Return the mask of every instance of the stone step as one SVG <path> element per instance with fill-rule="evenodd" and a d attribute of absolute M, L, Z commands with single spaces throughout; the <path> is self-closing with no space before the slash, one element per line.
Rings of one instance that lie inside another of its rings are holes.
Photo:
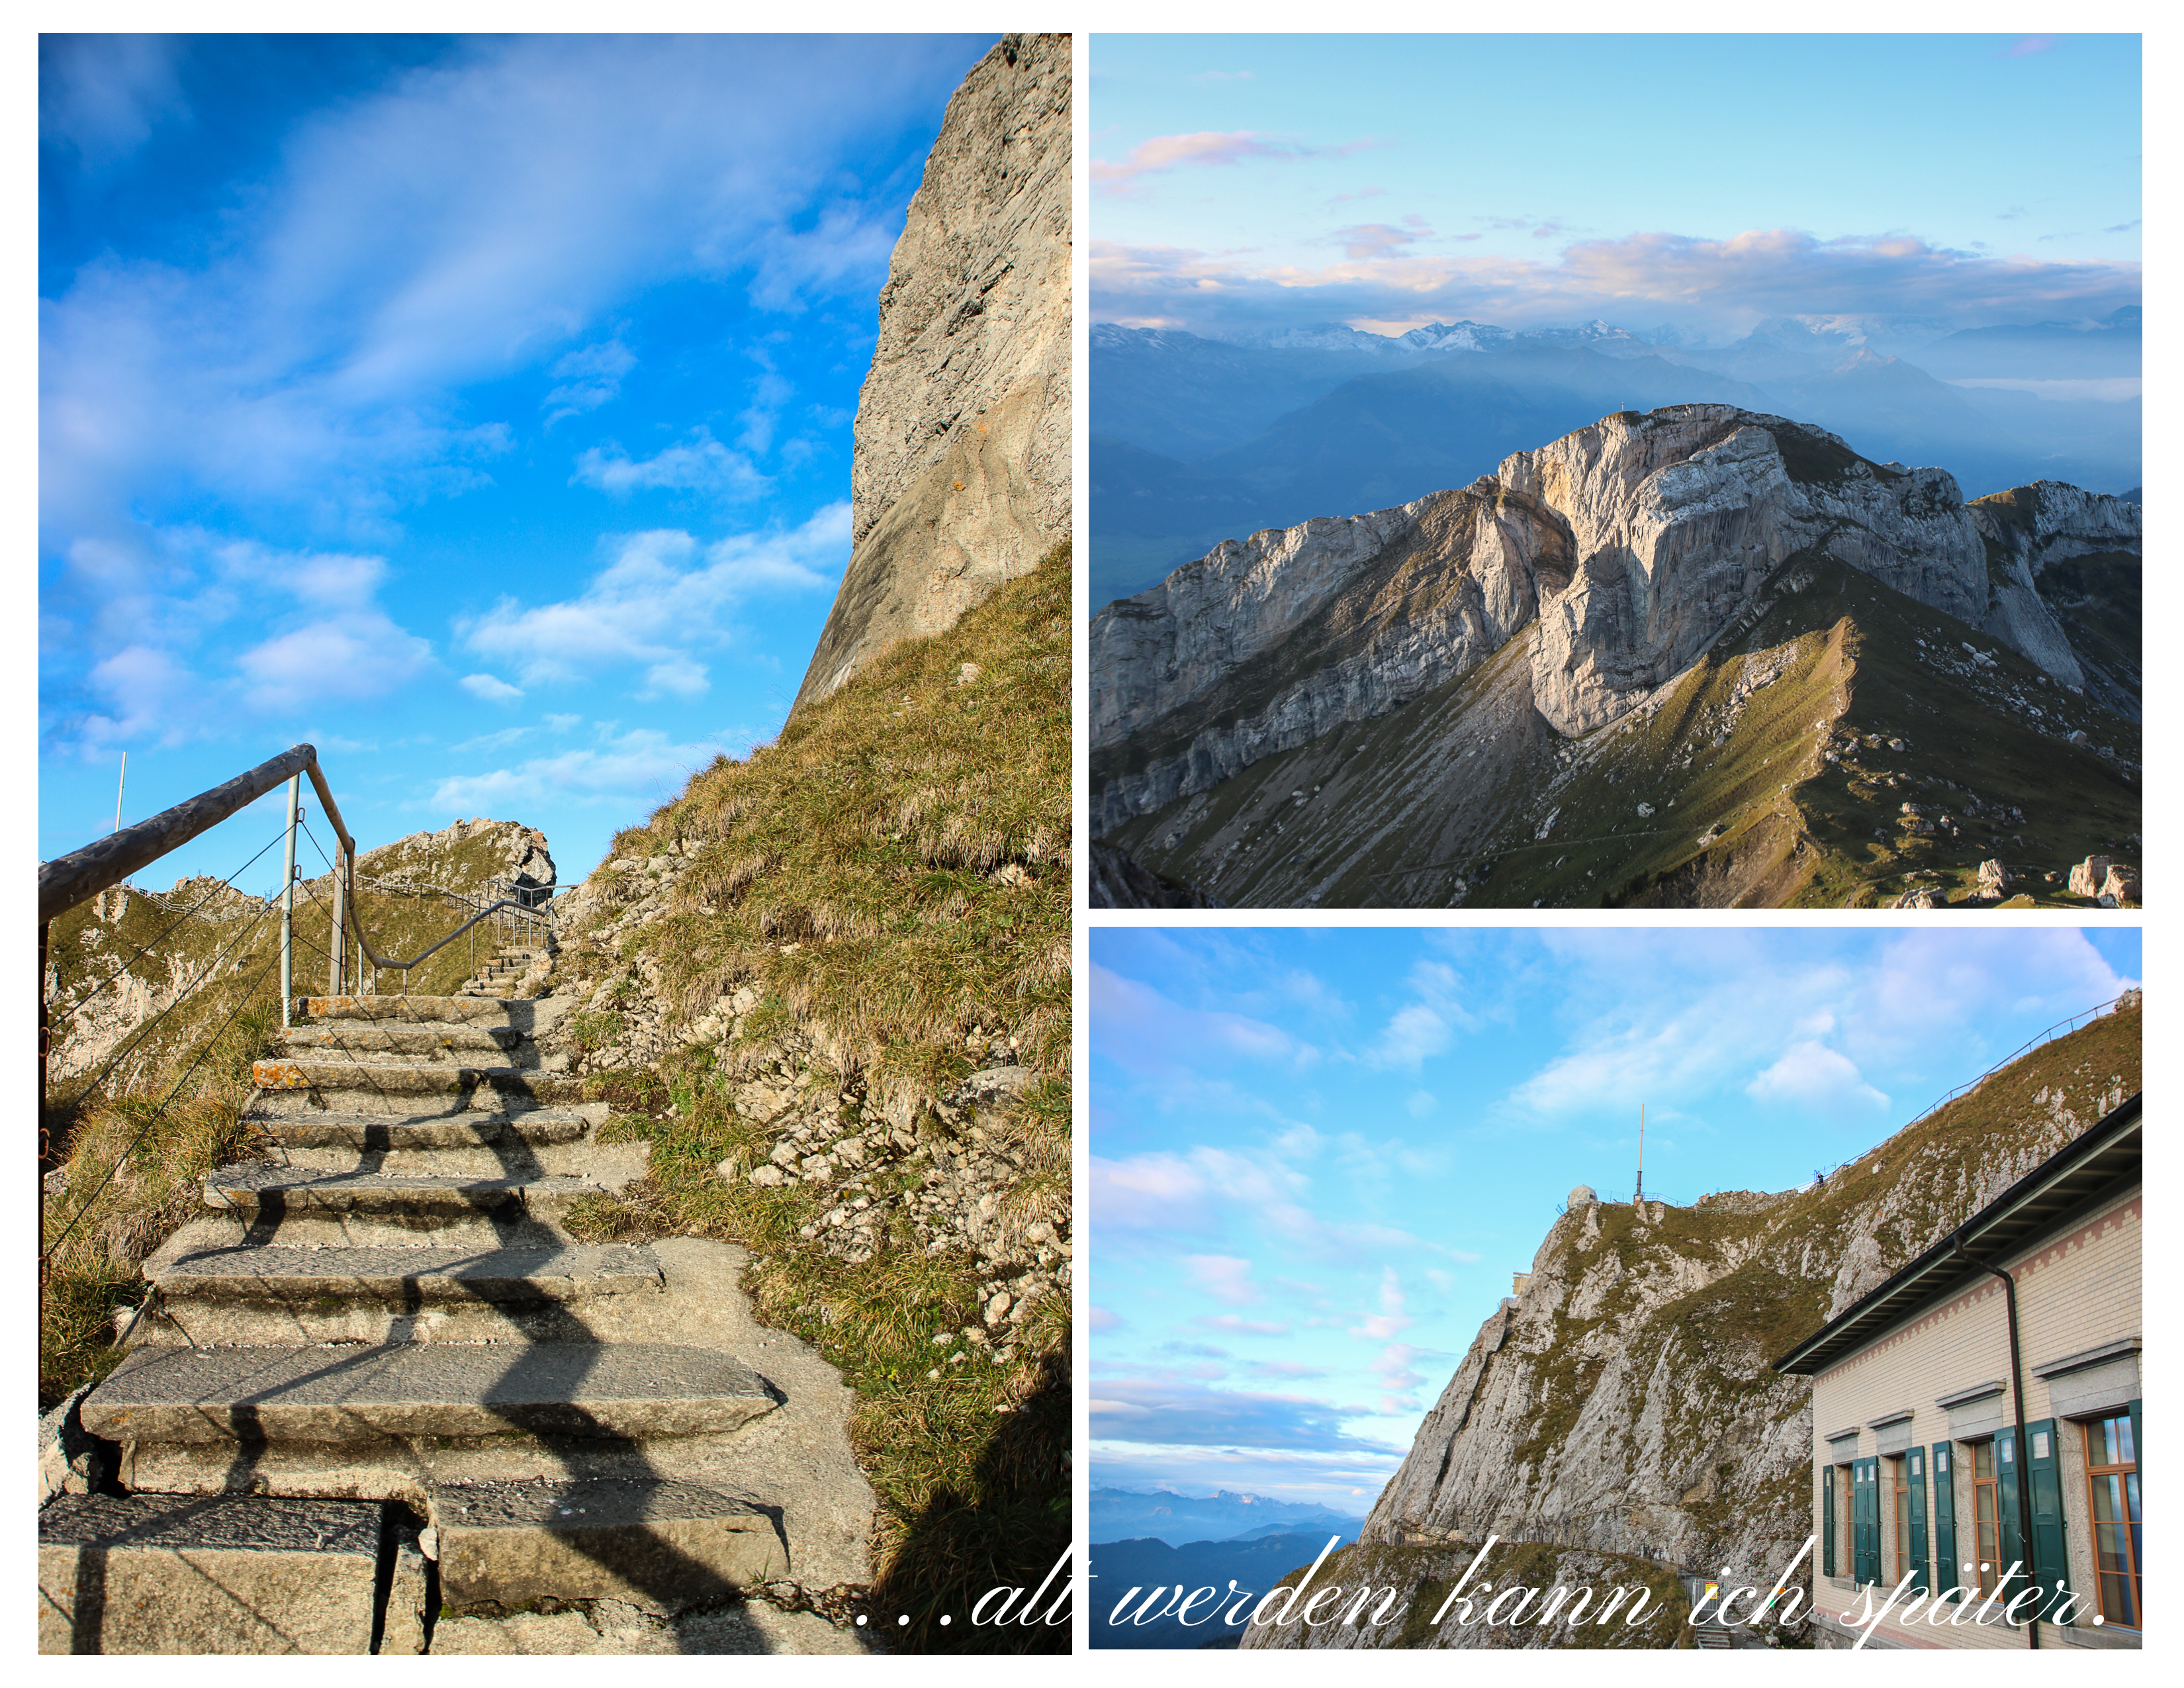
<path fill-rule="evenodd" d="M 170 1301 L 236 1301 L 295 1304 L 332 1297 L 394 1307 L 448 1302 L 579 1301 L 603 1295 L 658 1290 L 663 1283 L 660 1262 L 648 1246 L 624 1245 L 492 1249 L 249 1245 L 194 1249 L 167 1262 L 148 1262 L 146 1275 Z"/>
<path fill-rule="evenodd" d="M 773 1410 L 777 1396 L 757 1374 L 731 1357 L 705 1350 L 665 1344 L 410 1344 L 380 1346 L 341 1345 L 198 1349 L 137 1348 L 81 1403 L 81 1423 L 91 1434 L 127 1443 L 370 1443 L 398 1437 L 490 1437 L 511 1432 L 590 1439 L 623 1439 L 728 1431 Z"/>
<path fill-rule="evenodd" d="M 786 1578 L 790 1560 L 777 1516 L 751 1503 L 693 1483 L 607 1479 L 577 1482 L 484 1484 L 436 1489 L 432 1496 L 432 1522 L 438 1536 L 441 1599 L 455 1609 L 492 1602 L 506 1607 L 543 1598 L 566 1600 L 610 1598 L 671 1609 L 722 1598 L 736 1590 Z"/>
<path fill-rule="evenodd" d="M 267 1653 L 368 1653 L 373 1645 L 383 1509 L 378 1502 L 262 1497 L 83 1495 L 57 1496 L 39 1515 L 39 1650 L 41 1653 L 220 1655 Z"/>
<path fill-rule="evenodd" d="M 393 1219 L 425 1229 L 443 1220 L 483 1213 L 556 1214 L 579 1196 L 603 1194 L 601 1187 L 588 1179 L 566 1175 L 503 1177 L 406 1173 L 316 1172 L 264 1162 L 248 1162 L 219 1169 L 204 1180 L 206 1206 L 227 1209 L 262 1223 L 291 1215 L 353 1214 Z"/>
<path fill-rule="evenodd" d="M 584 1116 L 566 1111 L 543 1108 L 521 1112 L 467 1111 L 449 1115 L 419 1114 L 382 1116 L 315 1111 L 303 1113 L 253 1115 L 252 1123 L 278 1145 L 293 1149 L 348 1149 L 364 1152 L 463 1149 L 507 1145 L 542 1145 L 578 1142 L 589 1127 Z"/>
<path fill-rule="evenodd" d="M 276 1039 L 276 1058 L 299 1061 L 325 1060 L 334 1055 L 440 1063 L 460 1061 L 467 1057 L 479 1066 L 513 1065 L 504 1058 L 531 1045 L 529 1033 L 513 1026 L 452 1022 L 332 1022 L 292 1027 Z"/>
<path fill-rule="evenodd" d="M 512 1024 L 526 1029 L 536 1005 L 530 1001 L 460 996 L 377 996 L 310 997 L 298 999 L 296 1012 L 310 1021 L 365 1021 L 400 1023 Z"/>
<path fill-rule="evenodd" d="M 406 1064 L 320 1057 L 301 1060 L 264 1060 L 253 1062 L 253 1082 L 262 1089 L 309 1091 L 322 1094 L 361 1093 L 382 1097 L 491 1095 L 499 1097 L 532 1097 L 546 1100 L 541 1094 L 555 1077 L 536 1067 Z"/>
<path fill-rule="evenodd" d="M 134 1345 L 282 1346 L 329 1344 L 598 1342 L 631 1334 L 635 1303 L 657 1304 L 666 1290 L 661 1265 L 648 1247 L 526 1242 L 503 1247 L 488 1237 L 472 1248 L 375 1245 L 322 1246 L 208 1245 L 201 1228 L 185 1247 L 164 1249 L 144 1267 L 145 1279 L 162 1292 L 134 1334 Z M 671 1322 L 655 1325 L 654 1335 L 676 1334 Z"/>

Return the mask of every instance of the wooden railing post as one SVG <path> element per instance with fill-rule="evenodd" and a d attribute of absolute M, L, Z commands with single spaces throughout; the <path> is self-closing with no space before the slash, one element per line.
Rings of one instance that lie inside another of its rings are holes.
<path fill-rule="evenodd" d="M 285 1030 L 292 1022 L 292 945 L 294 885 L 296 871 L 296 834 L 299 809 L 300 775 L 290 777 L 286 789 L 285 861 L 282 894 L 280 960 L 281 1000 L 281 1023 Z"/>

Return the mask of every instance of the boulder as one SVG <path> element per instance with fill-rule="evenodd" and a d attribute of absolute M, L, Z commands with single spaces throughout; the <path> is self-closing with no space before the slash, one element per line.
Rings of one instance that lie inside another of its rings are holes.
<path fill-rule="evenodd" d="M 2071 895 L 2095 899 L 2101 894 L 2102 888 L 2112 866 L 2110 859 L 2102 855 L 2090 855 L 2070 869 L 2068 889 Z"/>
<path fill-rule="evenodd" d="M 2140 877 L 2137 870 L 2126 865 L 2119 863 L 2111 865 L 2103 883 L 2101 894 L 2103 899 L 2113 898 L 2116 906 L 2141 903 Z"/>
<path fill-rule="evenodd" d="M 1998 899 L 2006 894 L 2014 878 L 1999 860 L 1989 860 L 1981 863 L 1977 870 L 1979 894 L 1983 897 Z"/>

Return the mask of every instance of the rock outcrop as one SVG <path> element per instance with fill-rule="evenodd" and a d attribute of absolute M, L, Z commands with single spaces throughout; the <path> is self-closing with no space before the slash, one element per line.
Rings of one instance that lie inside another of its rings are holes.
<path fill-rule="evenodd" d="M 1756 620 L 1766 585 L 1792 558 L 1832 559 L 2011 645 L 2073 691 L 2085 680 L 2070 642 L 2034 585 L 2042 560 L 2136 525 L 2135 508 L 2064 488 L 2032 495 L 2017 549 L 1999 549 L 1946 471 L 1870 463 L 1825 430 L 1725 405 L 1701 404 L 1611 415 L 1536 450 L 1515 454 L 1471 487 L 1360 516 L 1319 520 L 1227 543 L 1147 592 L 1103 609 L 1091 629 L 1094 830 L 1102 833 L 1339 726 L 1374 718 L 1487 660 L 1528 627 L 1531 703 L 1557 733 L 1573 738 L 1620 719 L 1731 631 Z"/>
<path fill-rule="evenodd" d="M 1008 35 L 979 62 L 951 99 L 880 293 L 878 347 L 861 395 L 854 435 L 852 559 L 796 699 L 799 709 L 833 691 L 870 655 L 894 639 L 940 632 L 1004 581 L 1019 577 L 1071 532 L 1072 42 L 1068 36 Z"/>
<path fill-rule="evenodd" d="M 1537 1251 L 1528 1286 L 1489 1317 L 1367 1519 L 1359 1549 L 1446 1548 L 1486 1540 L 1588 1551 L 1765 1585 L 1786 1566 L 1810 1528 L 1812 1435 L 1809 1380 L 1775 1374 L 1769 1363 L 2139 1089 L 2142 1010 L 2135 994 L 2087 1027 L 2042 1046 L 1814 1186 L 1780 1195 L 1730 1191 L 1683 1206 L 1572 1201 Z M 1251 1646 L 1356 1646 L 1358 1641 L 1267 1635 Z M 1386 1636 L 1362 1645 L 1418 1645 Z"/>
<path fill-rule="evenodd" d="M 1106 824 L 1212 785 L 1266 755 L 1311 740 L 1343 723 L 1373 719 L 1482 661 L 1536 615 L 1540 582 L 1566 581 L 1573 556 L 1568 526 L 1535 497 L 1484 481 L 1470 490 L 1443 493 L 1395 509 L 1346 518 L 1325 518 L 1226 543 L 1144 594 L 1109 605 L 1092 623 L 1093 738 Z"/>

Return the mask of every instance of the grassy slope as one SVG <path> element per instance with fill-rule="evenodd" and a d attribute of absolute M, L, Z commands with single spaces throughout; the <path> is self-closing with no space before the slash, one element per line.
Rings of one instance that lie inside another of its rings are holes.
<path fill-rule="evenodd" d="M 669 912 L 624 939 L 660 961 L 671 1006 L 693 1019 L 741 983 L 757 985 L 774 1017 L 766 1035 L 805 1052 L 822 1082 L 873 1098 L 937 1096 L 969 1072 L 966 1033 L 1012 1035 L 1039 1079 L 1018 1109 L 978 1122 L 1004 1137 L 1022 1172 L 1004 1206 L 1067 1227 L 1070 1118 L 1070 571 L 1066 545 L 938 638 L 895 645 L 830 698 L 798 712 L 773 745 L 702 772 L 645 826 L 622 833 L 599 872 L 612 880 L 670 844 L 696 849 Z M 762 1123 L 738 1117 L 727 1098 L 733 1050 L 690 1047 L 649 1070 L 587 1081 L 622 1110 L 608 1129 L 652 1142 L 652 1178 L 628 1201 L 589 1215 L 593 1235 L 712 1234 L 747 1245 L 755 1255 L 747 1282 L 762 1316 L 815 1343 L 859 1393 L 852 1437 L 882 1502 L 875 1609 L 911 1618 L 902 1644 L 957 1651 L 1067 1646 L 1067 1630 L 971 1629 L 964 1614 L 989 1587 L 1036 1585 L 1068 1543 L 1068 1306 L 1056 1296 L 1006 1366 L 935 1367 L 934 1334 L 976 1323 L 979 1262 L 969 1256 L 926 1256 L 905 1229 L 862 1265 L 830 1257 L 798 1235 L 834 1198 L 805 1186 L 766 1189 L 716 1177 L 714 1166 L 732 1153 L 762 1163 L 772 1140 Z M 589 955 L 581 934 L 569 944 L 564 971 L 593 972 L 627 958 Z M 919 1178 L 915 1159 L 869 1176 Z M 920 1132 L 943 1128 L 928 1109 Z"/>
<path fill-rule="evenodd" d="M 1735 631 L 1648 707 L 1576 742 L 1540 734 L 1521 745 L 1504 728 L 1471 728 L 1505 664 L 1521 661 L 1529 634 L 1468 675 L 1348 735 L 1368 767 L 1382 754 L 1391 759 L 1381 794 L 1360 799 L 1354 782 L 1342 786 L 1333 823 L 1284 805 L 1291 789 L 1316 791 L 1345 749 L 1320 740 L 1259 762 L 1217 788 L 1117 829 L 1114 841 L 1156 871 L 1214 889 L 1233 905 L 1279 905 L 1301 900 L 1393 805 L 1411 800 L 1427 780 L 1451 781 L 1449 745 L 1510 746 L 1489 781 L 1445 788 L 1444 806 L 1482 816 L 1457 856 L 1433 824 L 1395 827 L 1334 874 L 1324 905 L 1446 904 L 1461 877 L 1472 906 L 1871 905 L 1918 883 L 1962 896 L 1975 886 L 1979 861 L 1998 855 L 2014 871 L 2059 872 L 2092 852 L 2137 861 L 2142 801 L 2136 776 L 2061 738 L 2073 727 L 2137 760 L 2138 727 L 2058 687 L 2013 651 L 1858 571 L 1825 559 L 1795 557 L 1777 572 L 1758 620 Z M 1246 850 L 1217 882 L 1210 872 L 1241 813 L 1284 816 L 1288 831 L 1256 872 Z M 1896 825 L 1905 800 L 1957 824 L 1922 839 Z M 2063 883 L 2034 887 L 2042 902 L 2073 905 Z M 1963 649 L 1967 638 L 1995 658 L 1986 668 Z"/>

